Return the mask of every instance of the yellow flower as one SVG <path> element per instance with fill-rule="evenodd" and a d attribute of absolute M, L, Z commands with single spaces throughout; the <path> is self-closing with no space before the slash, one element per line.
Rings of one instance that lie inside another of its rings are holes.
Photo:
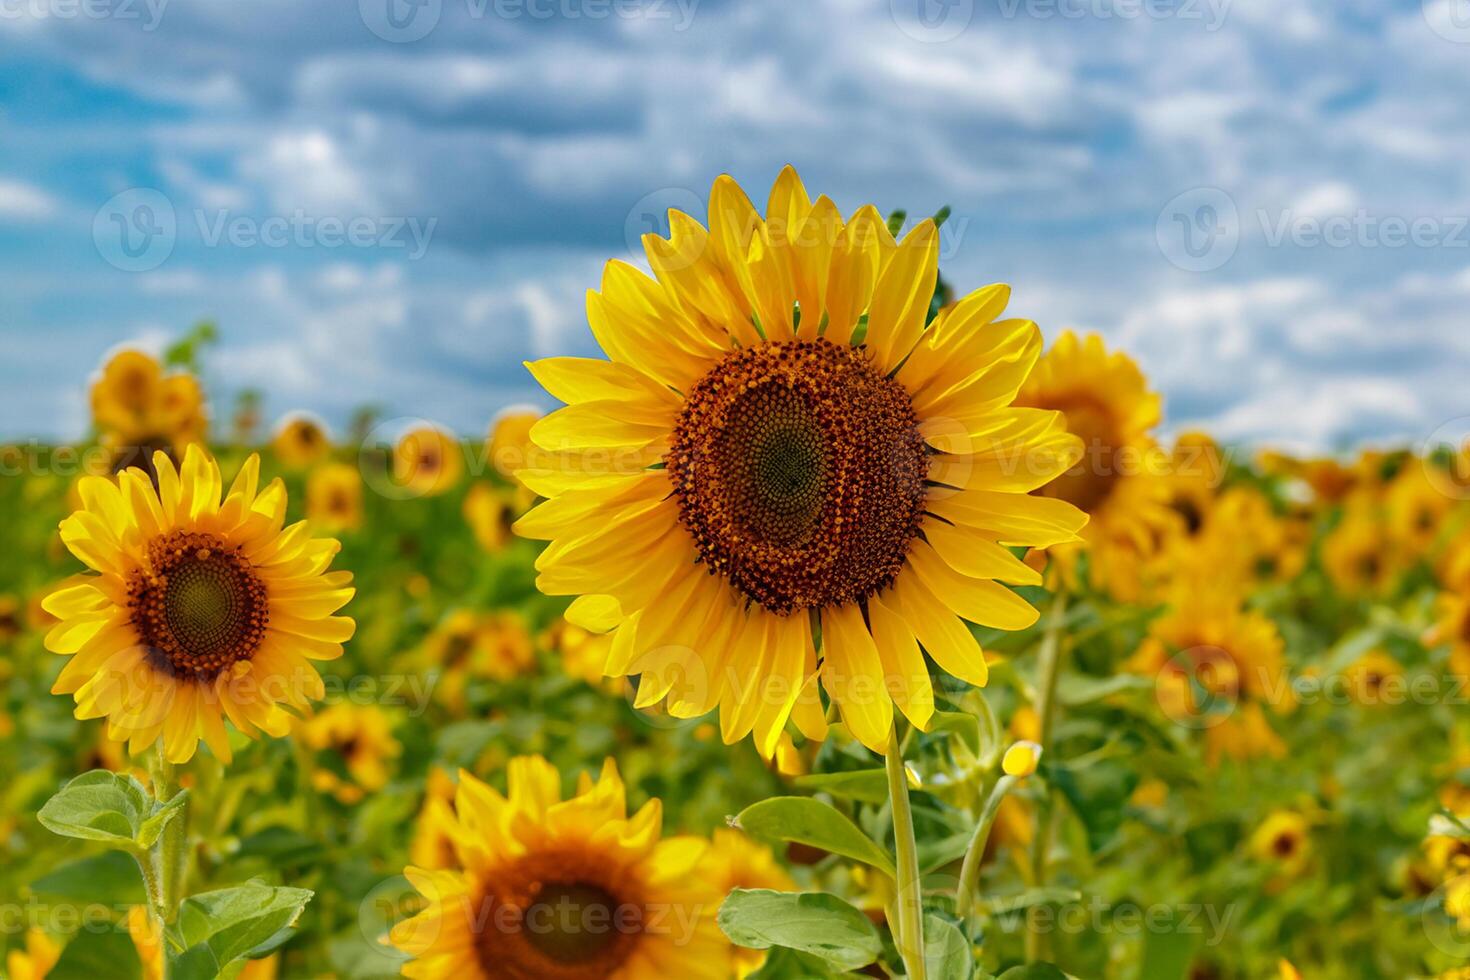
<path fill-rule="evenodd" d="M 1041 755 L 1041 747 L 1033 741 L 1018 741 L 1010 746 L 1006 752 L 1002 761 L 1003 772 L 1007 775 L 1018 778 L 1028 777 L 1036 771 Z"/>
<path fill-rule="evenodd" d="M 425 666 L 438 671 L 437 689 L 440 700 L 456 711 L 463 710 L 466 686 L 471 679 L 478 678 L 502 682 L 531 673 L 536 665 L 534 643 L 522 617 L 513 610 L 483 613 L 460 609 L 451 612 L 427 638 L 420 655 Z"/>
<path fill-rule="evenodd" d="M 707 872 L 716 895 L 724 896 L 736 889 L 762 889 L 780 891 L 797 891 L 797 886 L 768 847 L 754 841 L 738 830 L 722 828 L 713 830 Z M 731 945 L 732 975 L 741 979 L 759 969 L 766 959 L 766 952 Z"/>
<path fill-rule="evenodd" d="M 1259 862 L 1271 866 L 1282 879 L 1298 878 L 1305 870 L 1312 856 L 1308 821 L 1301 813 L 1291 810 L 1279 810 L 1271 813 L 1254 831 L 1249 842 L 1250 851 Z"/>
<path fill-rule="evenodd" d="M 326 458 L 331 452 L 331 442 L 324 425 L 317 419 L 305 413 L 298 413 L 282 419 L 272 443 L 277 458 L 286 466 L 293 469 L 304 469 Z"/>
<path fill-rule="evenodd" d="M 602 673 L 613 639 L 605 633 L 595 633 L 564 619 L 555 623 L 543 633 L 540 639 L 541 645 L 559 655 L 565 674 L 595 687 L 611 687 L 614 681 Z"/>
<path fill-rule="evenodd" d="M 1196 431 L 1179 435 L 1171 453 L 1165 481 L 1168 495 L 1168 505 L 1177 517 L 1179 532 L 1188 537 L 1194 537 L 1206 526 L 1213 509 L 1217 494 L 1225 474 L 1225 461 L 1221 449 L 1210 436 Z"/>
<path fill-rule="evenodd" d="M 487 448 L 488 455 L 497 472 L 510 481 L 516 482 L 516 472 L 533 464 L 536 448 L 530 437 L 532 427 L 541 419 L 542 413 L 534 409 L 511 408 L 503 412 L 492 422 Z"/>
<path fill-rule="evenodd" d="M 62 950 L 43 930 L 33 926 L 26 931 L 24 950 L 11 950 L 6 956 L 6 973 L 10 980 L 43 980 L 59 960 Z"/>
<path fill-rule="evenodd" d="M 503 550 L 511 535 L 512 513 L 504 495 L 500 490 L 486 482 L 475 482 L 466 494 L 462 507 L 463 516 L 477 542 L 484 551 L 494 554 Z"/>
<path fill-rule="evenodd" d="M 97 572 L 51 594 L 43 604 L 60 622 L 47 633 L 46 648 L 71 657 L 59 674 L 52 693 L 75 694 L 77 718 L 108 717 L 108 737 L 129 742 L 130 752 L 138 753 L 160 739 L 170 762 L 188 761 L 202 738 L 222 761 L 231 758 L 224 718 L 246 735 L 285 735 L 290 724 L 282 704 L 301 710 L 324 690 L 312 661 L 338 658 L 355 627 L 351 618 L 332 615 L 353 596 L 350 573 L 326 571 L 340 546 L 332 539 L 311 539 L 304 522 L 283 528 L 287 499 L 279 479 L 258 492 L 259 458 L 250 456 L 221 502 L 222 480 L 218 464 L 196 445 L 188 447 L 181 471 L 162 452 L 154 454 L 158 491 L 140 470 L 128 469 L 115 479 L 84 477 L 78 486 L 85 506 L 61 523 L 61 539 L 77 558 Z"/>
<path fill-rule="evenodd" d="M 1384 685 L 1403 677 L 1403 666 L 1385 651 L 1375 649 L 1362 656 L 1347 668 L 1345 676 L 1351 696 L 1359 703 L 1367 706 L 1382 705 L 1394 699 L 1396 695 L 1384 691 Z"/>
<path fill-rule="evenodd" d="M 181 372 L 165 375 L 162 366 L 151 356 L 135 350 L 123 350 L 108 360 L 91 389 L 90 397 L 94 421 L 101 435 L 102 444 L 112 452 L 115 470 L 135 465 L 151 473 L 153 452 L 163 449 L 176 459 L 188 445 L 201 442 L 207 425 L 202 391 L 193 375 Z"/>
<path fill-rule="evenodd" d="M 23 625 L 21 604 L 16 596 L 8 594 L 0 594 L 0 644 L 7 643 L 13 640 L 21 634 Z"/>
<path fill-rule="evenodd" d="M 332 793 L 343 803 L 352 804 L 386 786 L 390 776 L 389 764 L 401 754 L 402 746 L 393 734 L 391 720 L 378 706 L 341 702 L 327 707 L 299 724 L 299 734 L 304 744 L 314 751 L 328 754 L 330 766 L 316 769 L 312 780 L 318 790 Z"/>
<path fill-rule="evenodd" d="M 1340 522 L 1325 538 L 1322 545 L 1322 561 L 1329 577 L 1338 589 L 1350 596 L 1376 596 L 1387 592 L 1395 581 L 1402 566 L 1401 558 L 1389 538 L 1386 528 L 1367 497 L 1356 497 L 1346 505 Z"/>
<path fill-rule="evenodd" d="M 363 485 L 360 473 L 355 466 L 330 461 L 314 469 L 308 477 L 306 488 L 306 512 L 308 520 L 325 530 L 332 531 L 355 530 L 361 526 L 363 510 Z"/>
<path fill-rule="evenodd" d="M 1272 620 L 1257 612 L 1244 610 L 1232 594 L 1190 589 L 1177 593 L 1174 605 L 1150 624 L 1148 635 L 1127 665 L 1135 672 L 1155 677 L 1158 702 L 1169 718 L 1188 727 L 1206 728 L 1207 753 L 1212 765 L 1222 754 L 1239 760 L 1259 755 L 1280 756 L 1285 749 L 1266 721 L 1259 705 L 1268 701 L 1282 707 L 1291 694 L 1285 675 L 1282 639 Z"/>
<path fill-rule="evenodd" d="M 1278 969 L 1280 976 L 1280 980 L 1302 980 L 1302 975 L 1287 959 L 1280 959 L 1278 965 Z"/>
<path fill-rule="evenodd" d="M 691 217 L 672 211 L 671 239 L 644 239 L 657 282 L 623 262 L 611 261 L 587 305 L 592 332 L 611 360 L 553 358 L 530 365 L 539 382 L 568 405 L 535 423 L 530 435 L 545 452 L 518 477 L 548 499 L 516 523 L 519 534 L 552 541 L 537 561 L 541 591 L 615 602 L 618 623 L 605 671 L 613 675 L 641 674 L 638 707 L 665 701 L 672 717 L 698 717 L 719 706 L 723 739 L 732 743 L 753 732 L 760 752 L 769 759 L 790 716 L 810 738 L 826 732 L 817 687 L 824 687 L 851 733 L 872 750 L 887 747 L 895 705 L 919 728 L 928 727 L 934 695 L 920 643 L 941 669 L 975 685 L 987 681 L 985 658 L 964 619 L 998 629 L 1023 629 L 1038 613 L 1001 582 L 1038 585 L 1041 575 L 1014 557 L 1006 546 L 1048 546 L 1074 540 L 1086 517 L 1062 502 L 1029 495 L 1072 464 L 1079 449 L 1057 413 L 1010 406 L 1041 350 L 1040 332 L 1029 320 L 997 320 L 1010 292 L 1002 285 L 976 291 L 924 327 L 937 276 L 938 230 L 928 219 L 897 243 L 871 205 L 844 222 L 830 199 L 813 202 L 789 167 L 777 179 L 764 220 L 728 176 L 713 184 L 708 232 Z"/>
<path fill-rule="evenodd" d="M 1160 420 L 1160 401 L 1133 360 L 1120 352 L 1109 353 L 1098 334 L 1081 338 L 1069 331 L 1059 336 L 1020 391 L 1016 404 L 1063 412 L 1068 429 L 1083 441 L 1083 456 L 1062 477 L 1037 490 L 1038 495 L 1065 500 L 1087 513 L 1089 520 L 1083 535 L 1088 547 L 1091 579 L 1115 597 L 1129 602 L 1140 598 L 1148 584 L 1139 576 L 1163 532 L 1172 523 L 1164 463 L 1150 433 Z M 1064 575 L 1072 577 L 1077 548 L 1055 549 Z"/>
<path fill-rule="evenodd" d="M 395 485 L 414 496 L 431 496 L 443 493 L 457 485 L 465 469 L 464 449 L 461 443 L 443 430 L 424 425 L 407 433 L 395 444 L 393 460 L 393 473 Z"/>
<path fill-rule="evenodd" d="M 509 764 L 509 791 L 506 797 L 465 772 L 459 778 L 452 835 L 456 866 L 436 871 L 410 866 L 404 873 L 428 903 L 425 911 L 391 929 L 391 941 L 414 958 L 402 968 L 404 976 L 424 980 L 518 977 L 564 980 L 704 980 L 727 980 L 731 953 L 714 920 L 721 898 L 708 874 L 708 842 L 692 838 L 660 839 L 661 807 L 655 799 L 629 817 L 622 780 L 610 759 L 596 782 L 584 774 L 573 797 L 563 800 L 559 772 L 540 757 L 519 757 Z"/>
<path fill-rule="evenodd" d="M 1431 479 L 1426 470 L 1427 462 L 1411 457 L 1386 489 L 1384 497 L 1389 531 L 1396 543 L 1409 554 L 1419 556 L 1427 554 L 1442 534 L 1446 517 L 1456 504 L 1456 499 L 1445 492 L 1443 486 Z"/>

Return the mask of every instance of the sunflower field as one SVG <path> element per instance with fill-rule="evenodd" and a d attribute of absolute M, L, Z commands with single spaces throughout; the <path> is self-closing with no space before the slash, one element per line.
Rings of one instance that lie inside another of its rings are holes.
<path fill-rule="evenodd" d="M 301 413 L 267 421 L 250 397 L 225 406 L 204 387 L 214 327 L 201 326 L 164 352 L 97 351 L 88 442 L 0 449 L 0 905 L 10 980 L 393 977 L 533 980 L 907 977 L 916 980 L 1470 978 L 1470 445 L 1422 445 L 1317 459 L 1219 443 L 1206 431 L 1161 438 L 1163 402 L 1134 360 L 1096 335 L 1038 327 L 1006 285 L 950 282 L 939 270 L 941 213 L 918 221 L 867 206 L 845 215 L 786 168 L 761 209 L 727 176 L 710 189 L 708 214 L 669 214 L 669 236 L 645 236 L 646 269 L 612 260 L 587 301 L 587 324 L 605 358 L 550 357 L 526 366 L 558 410 L 507 409 L 470 436 L 424 421 L 385 426 L 366 410 L 348 432 Z"/>

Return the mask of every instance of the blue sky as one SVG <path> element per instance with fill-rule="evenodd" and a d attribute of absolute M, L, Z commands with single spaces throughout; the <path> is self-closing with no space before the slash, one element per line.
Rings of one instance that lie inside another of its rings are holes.
<path fill-rule="evenodd" d="M 961 291 L 998 280 L 1013 283 L 1013 312 L 1056 330 L 1096 330 L 1135 355 L 1165 394 L 1170 428 L 1202 424 L 1231 440 L 1323 449 L 1365 441 L 1418 440 L 1468 410 L 1470 278 L 1470 0 L 784 0 L 332 0 L 0 0 L 0 335 L 8 383 L 0 387 L 0 436 L 78 437 L 86 430 L 86 382 L 108 349 L 128 343 L 157 348 L 204 316 L 218 320 L 223 334 L 206 373 L 217 416 L 244 386 L 264 391 L 267 418 L 310 409 L 339 429 L 363 402 L 479 434 L 501 407 L 538 398 L 520 360 L 556 352 L 591 353 L 582 295 L 666 206 L 698 209 L 714 176 L 731 172 L 760 204 L 783 163 L 848 210 L 867 201 L 921 215 L 951 205 L 942 266 Z"/>

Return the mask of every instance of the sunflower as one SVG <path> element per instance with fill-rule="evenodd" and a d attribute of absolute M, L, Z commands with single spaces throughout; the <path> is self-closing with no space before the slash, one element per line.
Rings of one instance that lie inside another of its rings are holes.
<path fill-rule="evenodd" d="M 16 596 L 9 594 L 0 594 L 0 644 L 8 643 L 20 636 L 23 630 L 23 612 L 21 602 Z"/>
<path fill-rule="evenodd" d="M 511 528 L 513 521 L 510 507 L 502 490 L 486 482 L 475 482 L 466 494 L 462 507 L 462 514 L 476 541 L 484 551 L 493 555 L 503 551 L 512 534 Z"/>
<path fill-rule="evenodd" d="M 276 457 L 286 466 L 293 469 L 304 469 L 324 459 L 330 454 L 332 446 L 324 424 L 319 420 L 305 413 L 297 413 L 284 418 L 279 425 L 272 443 Z"/>
<path fill-rule="evenodd" d="M 1383 649 L 1373 649 L 1349 665 L 1344 674 L 1350 695 L 1357 703 L 1367 706 L 1373 706 L 1391 703 L 1401 695 L 1395 695 L 1392 690 L 1385 690 L 1386 686 L 1392 687 L 1403 679 L 1403 666 Z"/>
<path fill-rule="evenodd" d="M 111 454 L 114 473 L 134 465 L 151 473 L 153 454 L 161 449 L 177 460 L 188 445 L 201 442 L 207 425 L 203 395 L 196 378 L 185 372 L 166 374 L 157 360 L 137 350 L 122 350 L 106 362 L 90 391 L 93 418 L 103 445 Z"/>
<path fill-rule="evenodd" d="M 460 442 L 441 429 L 430 426 L 421 426 L 406 433 L 395 445 L 393 456 L 393 478 L 397 487 L 411 496 L 433 496 L 443 493 L 457 485 L 465 469 L 464 448 Z"/>
<path fill-rule="evenodd" d="M 1285 747 L 1268 723 L 1261 706 L 1268 703 L 1279 709 L 1288 706 L 1291 695 L 1284 669 L 1284 643 L 1273 621 L 1258 612 L 1243 609 L 1235 596 L 1227 592 L 1210 592 L 1193 587 L 1179 591 L 1172 607 L 1150 624 L 1148 635 L 1128 663 L 1129 670 L 1156 678 L 1156 697 L 1165 714 L 1177 723 L 1206 730 L 1207 758 L 1213 766 L 1222 755 L 1237 759 L 1284 755 Z"/>
<path fill-rule="evenodd" d="M 41 929 L 33 926 L 26 930 L 24 949 L 11 950 L 6 957 L 6 974 L 10 980 L 43 980 L 60 959 L 62 949 Z"/>
<path fill-rule="evenodd" d="M 1308 822 L 1304 815 L 1293 810 L 1277 810 L 1268 815 L 1250 836 L 1249 849 L 1257 861 L 1273 869 L 1279 880 L 1288 880 L 1300 877 L 1311 859 L 1311 846 Z"/>
<path fill-rule="evenodd" d="M 497 472 L 510 481 L 516 482 L 516 472 L 531 465 L 536 448 L 530 437 L 531 430 L 544 414 L 536 409 L 513 407 L 502 412 L 492 421 L 486 449 L 490 460 Z"/>
<path fill-rule="evenodd" d="M 328 531 L 356 530 L 361 526 L 363 513 L 363 483 L 360 473 L 354 466 L 336 462 L 328 462 L 313 469 L 307 478 L 306 491 L 306 517 L 316 526 Z"/>
<path fill-rule="evenodd" d="M 612 679 L 606 677 L 603 672 L 613 638 L 605 633 L 593 632 L 564 618 L 552 624 L 539 638 L 540 646 L 559 655 L 565 674 L 595 687 L 609 687 Z"/>
<path fill-rule="evenodd" d="M 159 488 L 139 469 L 128 469 L 114 479 L 86 476 L 79 485 L 84 507 L 61 523 L 61 539 L 77 558 L 98 573 L 50 594 L 43 606 L 60 621 L 46 634 L 46 648 L 72 657 L 59 674 L 52 693 L 75 694 L 77 718 L 108 717 L 108 737 L 126 741 L 134 754 L 160 740 L 169 762 L 188 761 L 202 738 L 222 761 L 231 758 L 224 718 L 246 735 L 287 733 L 290 721 L 282 705 L 301 710 L 324 693 L 321 679 L 310 661 L 337 658 L 355 629 L 351 618 L 332 615 L 352 598 L 351 573 L 326 571 L 340 546 L 332 539 L 312 539 L 304 522 L 283 528 L 287 494 L 279 479 L 258 493 L 259 459 L 249 456 L 221 502 L 222 479 L 217 463 L 196 445 L 189 446 L 179 470 L 162 451 L 153 456 Z"/>
<path fill-rule="evenodd" d="M 616 630 L 605 672 L 641 675 L 639 707 L 666 701 L 673 717 L 698 717 L 718 706 L 727 743 L 753 733 L 768 759 L 789 716 L 812 737 L 824 732 L 819 683 L 855 737 L 875 751 L 888 744 L 895 706 L 922 729 L 934 710 L 926 652 L 942 669 L 975 685 L 986 682 L 985 659 L 965 620 L 1006 630 L 1034 624 L 1038 613 L 1001 583 L 1039 584 L 1041 575 L 1012 556 L 1007 546 L 1048 546 L 1074 540 L 1086 517 L 1067 504 L 1028 494 L 1070 467 L 1080 449 L 1058 413 L 1010 406 L 1041 350 L 1040 334 L 1031 320 L 997 320 L 1010 291 L 1002 285 L 976 291 L 924 327 L 937 276 L 938 235 L 928 219 L 897 243 L 872 205 L 845 222 L 828 198 L 813 203 L 790 167 L 778 178 L 763 220 L 730 177 L 719 177 L 710 193 L 710 231 L 682 212 L 670 211 L 671 239 L 643 239 L 656 280 L 613 260 L 587 303 L 592 332 L 611 360 L 553 358 L 528 365 L 537 380 L 567 405 L 534 424 L 530 436 L 545 453 L 517 476 L 548 499 L 516 523 L 519 534 L 551 541 L 536 563 L 542 591 L 611 603 Z"/>
<path fill-rule="evenodd" d="M 1038 489 L 1036 494 L 1069 502 L 1089 515 L 1083 535 L 1088 549 L 1091 580 L 1119 600 L 1139 600 L 1148 586 L 1140 574 L 1164 533 L 1178 518 L 1169 508 L 1170 483 L 1166 481 L 1164 460 L 1150 433 L 1161 419 L 1161 401 L 1133 360 L 1121 352 L 1109 353 L 1096 333 L 1080 338 L 1067 330 L 1055 342 L 1018 393 L 1016 404 L 1062 412 L 1068 429 L 1083 441 L 1084 454 L 1063 476 Z M 1078 548 L 1071 546 L 1054 549 L 1064 576 L 1073 578 Z"/>
<path fill-rule="evenodd" d="M 714 919 L 721 900 L 708 875 L 708 842 L 695 838 L 660 838 L 661 806 L 655 799 L 629 817 L 623 784 L 610 758 L 596 782 L 584 774 L 575 795 L 563 801 L 559 772 L 541 757 L 520 757 L 509 762 L 509 793 L 503 796 L 468 773 L 460 773 L 451 836 L 455 865 L 439 871 L 410 866 L 404 873 L 427 902 L 427 909 L 392 929 L 389 939 L 414 959 L 403 967 L 404 976 L 429 980 L 452 976 L 468 980 L 653 980 L 665 977 L 727 979 L 731 953 Z"/>
<path fill-rule="evenodd" d="M 522 617 L 513 610 L 484 613 L 461 609 L 452 612 L 429 634 L 418 656 L 425 667 L 437 673 L 438 697 L 455 712 L 464 711 L 467 686 L 472 679 L 479 678 L 503 682 L 532 672 L 536 664 L 534 643 Z"/>
<path fill-rule="evenodd" d="M 299 737 L 307 747 L 324 756 L 326 762 L 312 773 L 312 783 L 318 791 L 332 793 L 339 801 L 350 805 L 361 801 L 366 795 L 377 792 L 386 786 L 390 777 L 389 763 L 403 753 L 401 743 L 394 737 L 392 722 L 378 706 L 340 702 L 332 705 L 299 724 Z"/>
<path fill-rule="evenodd" d="M 735 889 L 761 889 L 779 891 L 797 891 L 797 886 L 769 848 L 752 840 L 740 831 L 721 827 L 712 833 L 708 875 L 717 894 L 726 896 Z M 766 959 L 766 951 L 732 946 L 732 975 L 740 979 L 759 969 Z"/>
<path fill-rule="evenodd" d="M 417 818 L 409 849 L 409 860 L 413 866 L 432 871 L 453 868 L 456 862 L 452 836 L 455 820 L 454 800 L 457 787 L 454 779 L 440 767 L 436 766 L 430 770 L 424 801 Z"/>
<path fill-rule="evenodd" d="M 1387 528 L 1372 501 L 1366 496 L 1354 496 L 1345 506 L 1340 522 L 1323 539 L 1321 551 L 1322 562 L 1330 580 L 1344 594 L 1355 597 L 1384 595 L 1393 587 L 1403 567 L 1402 555 L 1388 534 Z"/>
<path fill-rule="evenodd" d="M 1427 472 L 1428 462 L 1412 458 L 1385 489 L 1384 498 L 1389 532 L 1397 544 L 1408 554 L 1418 556 L 1428 554 L 1442 535 L 1445 519 L 1457 503 Z"/>

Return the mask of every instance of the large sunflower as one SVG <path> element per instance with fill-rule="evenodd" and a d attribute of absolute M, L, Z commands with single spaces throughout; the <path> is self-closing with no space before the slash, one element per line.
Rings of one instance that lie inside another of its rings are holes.
<path fill-rule="evenodd" d="M 1042 347 L 1031 320 L 998 320 L 1010 291 L 999 284 L 972 293 L 925 328 L 937 277 L 938 235 L 928 219 L 898 243 L 872 205 L 844 220 L 830 199 L 812 201 L 790 167 L 776 180 L 764 220 L 729 176 L 714 182 L 707 230 L 686 214 L 670 211 L 671 237 L 643 239 L 656 280 L 614 260 L 587 304 L 590 328 L 609 359 L 551 358 L 528 366 L 550 393 L 568 404 L 534 425 L 531 438 L 544 452 L 517 475 L 546 501 L 516 524 L 521 534 L 552 541 L 537 562 L 543 592 L 584 596 L 569 615 L 585 626 L 589 602 L 602 629 L 616 629 L 606 669 L 611 675 L 641 674 L 639 706 L 667 698 L 670 715 L 695 718 L 720 705 L 724 739 L 733 742 L 754 730 L 762 753 L 772 754 L 788 716 L 809 734 L 823 732 L 818 678 L 855 737 L 876 751 L 888 743 L 894 703 L 915 725 L 926 727 L 934 706 L 925 650 L 942 669 L 975 685 L 986 682 L 985 658 L 964 620 L 1014 630 L 1033 624 L 1037 612 L 1000 582 L 1036 585 L 1040 576 L 1006 549 L 1074 541 L 1086 517 L 1063 502 L 1028 495 L 1074 462 L 1078 448 L 1058 413 L 1010 407 Z"/>
<path fill-rule="evenodd" d="M 178 470 L 163 452 L 154 453 L 158 490 L 141 470 L 130 468 L 114 479 L 87 476 L 78 483 L 83 507 L 61 523 L 61 538 L 74 555 L 99 574 L 75 581 L 48 596 L 43 606 L 60 620 L 45 637 L 50 651 L 73 656 L 61 671 L 52 692 L 75 695 L 77 718 L 107 717 L 110 738 L 127 741 L 135 754 L 160 739 L 170 762 L 191 759 L 201 737 L 222 760 L 231 758 L 224 718 L 245 734 L 285 735 L 290 720 L 282 705 L 300 709 L 323 694 L 322 681 L 310 661 L 337 658 L 355 626 L 350 618 L 332 615 L 352 598 L 351 573 L 326 571 L 339 547 L 335 540 L 310 538 L 305 522 L 283 528 L 287 494 L 279 479 L 258 493 L 259 459 L 249 457 L 222 502 L 219 465 L 196 445 L 190 445 Z"/>
<path fill-rule="evenodd" d="M 1085 531 L 1092 581 L 1123 601 L 1139 600 L 1146 587 L 1142 572 L 1161 539 L 1180 522 L 1169 506 L 1169 482 L 1164 477 L 1168 467 L 1150 432 L 1161 420 L 1161 402 L 1134 361 L 1122 352 L 1108 352 L 1098 334 L 1080 337 L 1068 330 L 1056 340 L 1018 394 L 1017 404 L 1062 412 L 1068 429 L 1083 441 L 1083 454 L 1063 476 L 1037 491 L 1041 495 L 1068 501 L 1090 517 Z M 1067 546 L 1056 551 L 1068 575 L 1074 568 L 1077 548 Z"/>
<path fill-rule="evenodd" d="M 509 795 L 503 796 L 468 773 L 461 772 L 452 815 L 443 814 L 456 864 L 437 872 L 409 866 L 405 875 L 428 902 L 426 910 L 393 928 L 390 941 L 414 957 L 402 974 L 428 980 L 653 980 L 666 977 L 721 980 L 729 976 L 730 950 L 714 918 L 722 898 L 706 870 L 708 842 L 694 838 L 661 838 L 661 805 L 655 799 L 629 817 L 623 784 L 611 759 L 596 782 L 584 774 L 574 796 L 563 801 L 559 772 L 541 757 L 520 757 L 509 762 Z"/>

